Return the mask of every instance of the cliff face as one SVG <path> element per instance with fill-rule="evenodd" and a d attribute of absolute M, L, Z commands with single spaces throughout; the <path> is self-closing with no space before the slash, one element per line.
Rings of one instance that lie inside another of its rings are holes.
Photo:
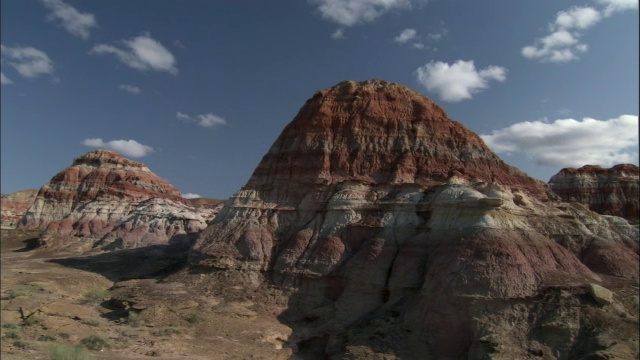
<path fill-rule="evenodd" d="M 531 328 L 527 314 L 517 318 L 513 333 L 490 327 L 497 321 L 509 321 L 518 310 L 518 302 L 535 297 L 549 287 L 602 281 L 599 273 L 638 281 L 638 229 L 614 217 L 602 217 L 577 204 L 565 205 L 549 201 L 546 185 L 502 162 L 476 135 L 448 117 L 441 108 L 428 99 L 400 85 L 375 80 L 362 82 L 344 82 L 315 94 L 280 135 L 244 187 L 233 196 L 198 239 L 189 257 L 193 269 L 215 269 L 213 278 L 236 279 L 238 286 L 259 287 L 262 277 L 290 294 L 286 318 L 301 319 L 298 342 L 328 340 L 326 351 L 331 354 L 344 345 L 344 330 L 368 317 L 393 312 L 396 330 L 403 334 L 396 344 L 409 353 L 422 353 L 439 358 L 462 358 L 472 349 L 485 347 L 488 340 L 494 349 L 511 341 L 521 347 L 538 328 Z M 486 306 L 496 306 L 503 306 L 485 326 L 474 322 Z M 566 357 L 577 338 L 570 334 L 581 326 L 571 323 L 576 329 L 559 329 L 570 348 L 558 350 Z M 503 356 L 522 357 L 526 354 L 504 352 Z M 557 347 L 548 340 L 541 340 L 546 347 Z M 543 312 L 536 316 L 558 318 Z M 534 310 L 523 304 L 523 312 Z"/>
<path fill-rule="evenodd" d="M 19 228 L 40 228 L 44 230 L 42 241 L 46 245 L 66 246 L 70 237 L 81 237 L 85 240 L 79 248 L 86 249 L 97 245 L 107 249 L 133 247 L 162 243 L 201 231 L 217 210 L 202 208 L 197 209 L 190 206 L 187 200 L 182 198 L 176 188 L 150 171 L 144 164 L 127 159 L 112 151 L 94 150 L 74 160 L 73 165 L 60 172 L 41 188 L 34 202 L 20 222 Z"/>
<path fill-rule="evenodd" d="M 22 217 L 32 204 L 36 198 L 37 190 L 24 190 L 9 194 L 2 194 L 1 203 L 1 208 L 2 228 L 15 228 L 18 224 Z"/>
<path fill-rule="evenodd" d="M 640 185 L 639 178 L 640 172 L 638 166 L 630 164 L 622 164 L 609 168 L 603 168 L 598 166 L 588 165 L 578 168 L 565 168 L 551 178 L 549 184 L 553 192 L 560 196 L 563 201 L 573 201 L 588 205 L 591 210 L 601 214 L 623 217 L 633 224 L 638 224 L 640 216 Z"/>

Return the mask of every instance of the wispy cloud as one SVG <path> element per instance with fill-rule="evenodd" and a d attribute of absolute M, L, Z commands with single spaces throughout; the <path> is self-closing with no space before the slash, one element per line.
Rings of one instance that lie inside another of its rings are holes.
<path fill-rule="evenodd" d="M 141 89 L 139 87 L 131 85 L 125 84 L 120 84 L 118 88 L 124 91 L 137 95 L 141 93 Z"/>
<path fill-rule="evenodd" d="M 155 39 L 151 38 L 149 34 L 145 34 L 129 40 L 125 40 L 121 41 L 125 48 L 120 48 L 109 45 L 101 44 L 94 46 L 90 53 L 93 54 L 113 54 L 119 60 L 126 65 L 134 69 L 145 71 L 151 70 L 155 71 L 168 72 L 175 75 L 178 73 L 177 62 L 173 54 Z"/>
<path fill-rule="evenodd" d="M 409 29 L 404 29 L 399 35 L 394 38 L 394 41 L 402 44 L 412 40 L 416 38 L 417 32 L 415 29 L 411 29 L 407 28 Z"/>
<path fill-rule="evenodd" d="M 505 128 L 493 131 L 491 135 L 480 135 L 491 149 L 499 153 L 522 153 L 532 158 L 540 165 L 556 167 L 578 167 L 586 164 L 608 166 L 620 163 L 638 163 L 638 115 L 622 115 L 608 120 L 598 120 L 591 118 L 584 118 L 580 121 L 572 119 L 558 119 L 551 123 L 539 121 L 517 123 Z"/>
<path fill-rule="evenodd" d="M 13 81 L 4 75 L 5 74 L 0 72 L 0 84 L 3 85 L 13 84 Z"/>
<path fill-rule="evenodd" d="M 548 25 L 549 30 L 549 34 L 543 37 L 536 39 L 533 44 L 522 48 L 521 53 L 524 57 L 531 59 L 536 59 L 541 62 L 560 63 L 567 62 L 579 59 L 581 54 L 585 53 L 588 49 L 588 45 L 579 40 L 585 31 L 592 27 L 601 21 L 604 17 L 608 17 L 617 12 L 638 9 L 638 0 L 596 0 L 596 3 L 603 6 L 600 9 L 592 6 L 576 6 L 558 12 L 554 21 Z"/>
<path fill-rule="evenodd" d="M 316 5 L 322 17 L 328 20 L 348 27 L 361 23 L 372 22 L 384 14 L 395 9 L 400 9 L 404 10 L 411 9 L 413 5 L 425 3 L 425 0 L 311 0 L 310 2 Z"/>
<path fill-rule="evenodd" d="M 227 124 L 226 120 L 219 116 L 211 113 L 203 114 L 193 117 L 185 113 L 177 112 L 176 114 L 176 118 L 185 121 L 192 122 L 196 122 L 199 126 L 204 127 L 212 127 L 220 125 L 225 125 Z"/>
<path fill-rule="evenodd" d="M 181 197 L 188 199 L 190 199 L 201 198 L 202 196 L 198 194 L 194 193 L 185 193 L 180 195 L 183 196 Z"/>
<path fill-rule="evenodd" d="M 427 90 L 438 94 L 443 101 L 454 102 L 472 98 L 473 94 L 487 88 L 490 80 L 502 82 L 506 80 L 506 75 L 507 71 L 504 67 L 494 66 L 490 66 L 479 71 L 476 69 L 473 61 L 467 61 L 459 60 L 450 65 L 443 62 L 431 62 L 417 69 L 415 74 L 420 84 L 424 86 Z"/>
<path fill-rule="evenodd" d="M 125 156 L 137 158 L 146 156 L 154 152 L 153 148 L 149 146 L 141 144 L 134 140 L 113 140 L 105 142 L 100 138 L 90 138 L 82 141 L 82 145 L 95 148 L 100 148 L 115 151 Z"/>
<path fill-rule="evenodd" d="M 54 70 L 53 63 L 46 53 L 32 47 L 7 47 L 0 44 L 1 56 L 9 59 L 8 64 L 15 68 L 18 73 L 23 76 L 29 78 L 34 78 L 40 75 L 47 74 L 53 74 Z"/>
<path fill-rule="evenodd" d="M 597 3 L 604 6 L 604 10 L 603 11 L 605 16 L 608 17 L 617 12 L 622 12 L 630 10 L 638 10 L 638 0 L 596 0 Z"/>
<path fill-rule="evenodd" d="M 89 38 L 91 28 L 97 27 L 98 25 L 94 15 L 90 13 L 81 13 L 72 6 L 67 4 L 61 0 L 40 0 L 51 12 L 48 16 L 48 19 L 52 21 L 56 21 L 70 33 L 75 36 L 85 39 Z"/>
<path fill-rule="evenodd" d="M 334 39 L 338 40 L 339 39 L 345 39 L 344 29 L 343 28 L 339 28 L 331 34 L 331 38 Z"/>

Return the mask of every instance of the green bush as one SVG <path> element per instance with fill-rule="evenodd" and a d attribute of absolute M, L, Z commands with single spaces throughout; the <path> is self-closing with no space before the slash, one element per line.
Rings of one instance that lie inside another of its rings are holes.
<path fill-rule="evenodd" d="M 39 341 L 47 342 L 49 341 L 53 341 L 57 339 L 52 335 L 48 334 L 42 334 L 44 335 L 40 335 L 37 339 Z"/>
<path fill-rule="evenodd" d="M 16 331 L 6 331 L 4 337 L 2 338 L 6 339 L 10 339 L 17 340 L 21 338 L 20 334 Z"/>
<path fill-rule="evenodd" d="M 173 328 L 168 328 L 164 329 L 155 331 L 152 332 L 152 335 L 157 336 L 169 336 L 175 334 L 181 334 L 182 332 L 181 330 Z"/>
<path fill-rule="evenodd" d="M 186 318 L 185 320 L 191 324 L 194 324 L 200 320 L 199 315 L 194 313 Z"/>
<path fill-rule="evenodd" d="M 131 310 L 129 310 L 128 315 L 126 319 L 126 324 L 127 324 L 132 327 L 138 327 L 142 325 L 144 321 L 140 317 L 139 313 Z"/>
<path fill-rule="evenodd" d="M 87 303 L 93 303 L 98 304 L 110 297 L 110 292 L 108 289 L 94 288 L 90 290 L 84 295 L 84 302 Z"/>
<path fill-rule="evenodd" d="M 72 346 L 64 344 L 54 344 L 48 348 L 50 360 L 94 360 L 94 357 L 87 353 L 82 347 L 78 346 Z"/>
<path fill-rule="evenodd" d="M 10 323 L 4 323 L 3 325 L 2 323 L 2 328 L 7 329 L 15 329 L 17 328 L 16 324 Z"/>
<path fill-rule="evenodd" d="M 25 350 L 30 348 L 30 347 L 29 343 L 24 341 L 18 340 L 13 343 L 13 345 L 14 347 Z"/>
<path fill-rule="evenodd" d="M 22 321 L 22 325 L 25 326 L 29 326 L 41 324 L 43 323 L 43 319 L 34 315 L 33 315 L 26 318 Z"/>
<path fill-rule="evenodd" d="M 100 325 L 100 322 L 98 320 L 92 319 L 88 319 L 86 320 L 82 320 L 81 323 L 82 323 L 89 326 L 93 326 L 95 327 Z"/>
<path fill-rule="evenodd" d="M 98 351 L 108 347 L 108 345 L 106 341 L 100 337 L 99 336 L 91 335 L 81 340 L 80 344 L 90 350 L 93 350 Z"/>

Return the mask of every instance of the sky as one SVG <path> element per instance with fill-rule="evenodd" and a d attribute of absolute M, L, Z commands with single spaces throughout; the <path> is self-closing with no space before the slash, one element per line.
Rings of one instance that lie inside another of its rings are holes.
<path fill-rule="evenodd" d="M 38 189 L 79 156 L 95 148 L 111 149 L 142 163 L 190 197 L 227 198 L 243 186 L 278 135 L 312 94 L 346 80 L 382 79 L 408 86 L 440 104 L 449 116 L 480 135 L 504 161 L 545 182 L 562 168 L 590 164 L 608 166 L 620 163 L 638 164 L 639 34 L 638 0 L 529 1 L 501 0 L 286 0 L 262 1 L 235 0 L 1 0 L 1 192 L 9 193 L 28 188 Z"/>

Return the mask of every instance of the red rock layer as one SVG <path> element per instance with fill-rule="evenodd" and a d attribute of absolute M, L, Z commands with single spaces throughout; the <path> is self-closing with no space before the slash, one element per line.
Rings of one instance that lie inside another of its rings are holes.
<path fill-rule="evenodd" d="M 551 178 L 549 184 L 553 192 L 560 196 L 563 201 L 574 201 L 588 205 L 591 210 L 601 214 L 619 216 L 625 218 L 636 225 L 639 221 L 640 213 L 640 181 L 640 172 L 638 166 L 630 164 L 622 164 L 609 168 L 603 168 L 598 166 L 588 165 L 578 168 L 565 168 Z"/>
<path fill-rule="evenodd" d="M 287 126 L 257 167 L 247 186 L 253 186 L 285 184 L 326 185 L 352 180 L 368 183 L 412 184 L 431 185 L 444 182 L 453 175 L 469 179 L 475 178 L 490 182 L 494 182 L 524 190 L 540 199 L 546 199 L 546 186 L 499 159 L 485 144 L 479 136 L 449 118 L 443 109 L 429 99 L 403 86 L 384 81 L 372 80 L 358 83 L 346 81 L 326 90 L 319 91 L 306 102 L 292 122 Z"/>
<path fill-rule="evenodd" d="M 24 228 L 44 228 L 51 222 L 61 220 L 68 215 L 78 207 L 95 200 L 104 200 L 136 202 L 159 197 L 182 203 L 187 201 L 181 197 L 179 190 L 150 171 L 144 164 L 127 159 L 115 152 L 104 150 L 93 150 L 80 157 L 76 158 L 71 166 L 58 173 L 46 184 L 39 191 L 35 201 L 21 221 L 19 227 Z"/>

